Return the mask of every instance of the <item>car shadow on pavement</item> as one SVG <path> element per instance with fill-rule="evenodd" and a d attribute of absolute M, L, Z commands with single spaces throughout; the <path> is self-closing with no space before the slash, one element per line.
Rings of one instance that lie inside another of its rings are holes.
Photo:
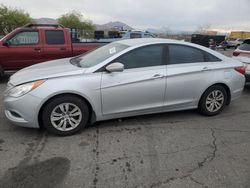
<path fill-rule="evenodd" d="M 124 129 L 131 130 L 128 128 L 135 128 L 135 127 L 139 128 L 141 126 L 139 125 L 145 126 L 149 125 L 166 124 L 164 123 L 172 124 L 180 122 L 184 122 L 191 119 L 194 120 L 194 119 L 203 117 L 204 116 L 200 116 L 197 110 L 184 110 L 186 111 L 167 112 L 152 114 L 135 116 L 117 119 L 103 121 L 97 122 L 92 125 L 88 125 L 87 129 L 99 128 L 103 128 L 103 129 L 107 128 L 110 129 L 114 128 L 118 130 L 119 129 Z"/>
<path fill-rule="evenodd" d="M 89 124 L 88 126 L 77 133 L 75 135 L 87 134 L 93 131 L 96 131 L 96 129 L 105 130 L 109 132 L 123 132 L 121 131 L 135 132 L 141 130 L 145 126 L 153 126 L 159 124 L 164 124 L 166 123 L 171 125 L 173 124 L 201 118 L 197 110 L 186 110 L 188 111 L 169 112 L 152 114 L 136 116 L 129 117 L 109 120 L 97 122 L 93 124 Z M 38 137 L 42 136 L 46 134 L 50 137 L 62 137 L 57 135 L 51 134 L 46 131 L 44 127 L 41 127 L 38 129 L 29 128 L 16 126 L 12 124 L 6 120 L 3 121 L 4 128 L 7 132 L 11 132 L 12 134 L 23 135 L 30 137 L 36 136 Z"/>

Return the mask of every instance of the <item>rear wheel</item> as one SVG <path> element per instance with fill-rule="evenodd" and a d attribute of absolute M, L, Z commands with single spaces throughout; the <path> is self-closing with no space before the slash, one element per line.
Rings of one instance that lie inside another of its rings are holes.
<path fill-rule="evenodd" d="M 42 117 L 43 124 L 46 129 L 51 133 L 63 136 L 66 136 L 71 135 L 79 131 L 85 127 L 88 121 L 89 115 L 89 110 L 87 104 L 81 99 L 77 97 L 69 95 L 65 96 L 60 96 L 56 98 L 53 99 L 46 104 L 43 110 Z"/>
<path fill-rule="evenodd" d="M 219 114 L 224 108 L 226 104 L 228 96 L 227 97 L 227 93 L 224 87 L 219 85 L 215 85 L 207 89 L 204 94 L 203 94 L 198 107 L 199 111 L 203 114 L 209 116 L 213 116 Z"/>

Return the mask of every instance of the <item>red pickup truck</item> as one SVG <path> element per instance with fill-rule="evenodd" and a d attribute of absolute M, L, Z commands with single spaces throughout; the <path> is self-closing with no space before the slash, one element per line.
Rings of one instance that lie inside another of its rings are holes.
<path fill-rule="evenodd" d="M 17 29 L 10 33 L 6 36 L 0 40 L 0 76 L 4 74 L 5 71 L 17 70 L 34 64 L 51 60 L 63 58 L 76 56 L 97 48 L 105 44 L 106 43 L 73 43 L 71 36 L 70 29 L 55 25 L 38 25 L 30 24 L 23 27 Z"/>

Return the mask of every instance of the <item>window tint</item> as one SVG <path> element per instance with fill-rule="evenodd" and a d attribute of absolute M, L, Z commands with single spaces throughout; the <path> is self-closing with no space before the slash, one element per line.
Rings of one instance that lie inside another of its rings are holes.
<path fill-rule="evenodd" d="M 39 42 L 39 38 L 38 33 L 37 31 L 24 31 L 26 32 L 21 32 L 17 34 L 12 38 L 7 42 L 11 45 L 20 45 L 33 44 L 37 44 Z"/>
<path fill-rule="evenodd" d="M 115 60 L 117 62 L 124 64 L 125 69 L 140 68 L 144 67 L 157 66 L 164 64 L 163 61 L 163 54 L 164 46 L 162 45 L 154 45 L 152 46 L 144 47 L 137 49 L 134 50 L 122 56 Z"/>
<path fill-rule="evenodd" d="M 179 64 L 188 63 L 203 62 L 205 61 L 203 53 L 201 50 L 195 48 L 182 45 L 169 45 L 169 64 Z"/>
<path fill-rule="evenodd" d="M 64 32 L 62 31 L 57 31 L 53 30 L 55 31 L 47 31 L 45 32 L 46 42 L 48 44 L 54 45 L 59 44 L 64 44 L 65 42 L 64 36 Z"/>
<path fill-rule="evenodd" d="M 131 33 L 130 36 L 131 39 L 136 38 L 142 38 L 141 33 Z"/>
<path fill-rule="evenodd" d="M 203 52 L 205 56 L 205 61 L 208 62 L 217 62 L 222 61 L 222 60 L 211 54 L 204 51 Z"/>
<path fill-rule="evenodd" d="M 249 51 L 250 51 L 250 44 L 247 44 L 246 43 L 242 44 L 239 48 L 240 50 Z"/>

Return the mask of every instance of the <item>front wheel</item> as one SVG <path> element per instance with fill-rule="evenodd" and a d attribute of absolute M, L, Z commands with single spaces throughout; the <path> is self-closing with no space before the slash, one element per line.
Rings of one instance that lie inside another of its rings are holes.
<path fill-rule="evenodd" d="M 63 96 L 63 95 L 53 99 L 46 104 L 43 110 L 42 117 L 43 124 L 46 129 L 51 133 L 58 135 L 65 136 L 71 135 L 79 131 L 85 127 L 88 121 L 89 116 L 89 112 L 87 104 L 81 99 L 77 97 L 69 95 Z"/>
<path fill-rule="evenodd" d="M 224 108 L 226 104 L 228 96 L 227 97 L 227 93 L 224 87 L 219 85 L 215 85 L 217 86 L 213 86 L 206 90 L 204 94 L 202 95 L 198 108 L 201 113 L 208 116 L 213 116 L 219 114 Z"/>
<path fill-rule="evenodd" d="M 3 77 L 4 75 L 4 71 L 2 67 L 0 65 L 0 77 Z"/>

